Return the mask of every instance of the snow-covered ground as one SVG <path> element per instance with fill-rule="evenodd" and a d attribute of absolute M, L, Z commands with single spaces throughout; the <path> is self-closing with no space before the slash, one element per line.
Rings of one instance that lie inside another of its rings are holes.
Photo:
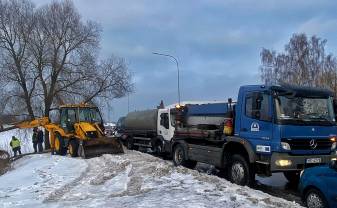
<path fill-rule="evenodd" d="M 194 207 L 299 207 L 298 204 L 274 197 L 262 192 L 245 187 L 238 186 L 220 178 L 181 167 L 174 167 L 170 161 L 165 161 L 147 154 L 129 150 L 125 155 L 104 155 L 100 157 L 85 160 L 81 159 L 58 156 L 47 154 L 27 156 L 15 162 L 11 171 L 0 177 L 0 207 L 10 208 L 17 207 L 136 207 Z"/>

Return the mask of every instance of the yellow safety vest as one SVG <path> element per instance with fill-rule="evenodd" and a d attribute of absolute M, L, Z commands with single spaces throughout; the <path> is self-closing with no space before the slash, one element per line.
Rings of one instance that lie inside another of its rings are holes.
<path fill-rule="evenodd" d="M 11 143 L 11 147 L 14 148 L 21 146 L 20 145 L 20 140 L 16 139 L 18 140 L 12 140 Z"/>

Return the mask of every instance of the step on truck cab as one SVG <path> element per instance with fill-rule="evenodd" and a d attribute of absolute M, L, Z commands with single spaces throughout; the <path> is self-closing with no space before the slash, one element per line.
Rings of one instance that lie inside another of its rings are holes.
<path fill-rule="evenodd" d="M 211 164 L 220 169 L 224 176 L 229 178 L 232 182 L 242 185 L 248 185 L 255 181 L 254 178 L 256 173 L 261 175 L 268 176 L 275 172 L 283 172 L 286 178 L 291 182 L 298 182 L 300 171 L 308 167 L 328 163 L 337 157 L 336 144 L 336 135 L 337 131 L 335 114 L 333 108 L 333 94 L 328 90 L 313 88 L 286 86 L 249 85 L 240 87 L 236 104 L 229 104 L 232 114 L 232 122 L 226 122 L 235 129 L 232 133 L 224 133 L 219 139 L 199 138 L 194 138 L 190 136 L 182 136 L 175 134 L 171 144 L 174 165 L 184 165 L 192 168 L 198 161 Z M 175 133 L 179 132 L 178 126 Z M 182 116 L 187 115 L 183 111 Z M 224 129 L 228 128 L 225 123 Z"/>

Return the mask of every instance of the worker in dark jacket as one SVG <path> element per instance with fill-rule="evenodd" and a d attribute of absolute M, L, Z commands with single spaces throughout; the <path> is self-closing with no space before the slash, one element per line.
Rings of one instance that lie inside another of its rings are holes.
<path fill-rule="evenodd" d="M 39 129 L 35 128 L 33 130 L 32 140 L 34 151 L 34 153 L 37 153 L 38 137 L 37 138 L 38 133 L 37 130 Z"/>
<path fill-rule="evenodd" d="M 40 129 L 38 129 L 37 132 L 37 139 L 38 147 L 38 151 L 41 152 L 43 151 L 43 145 L 42 145 L 44 137 L 43 139 L 44 135 L 43 137 L 43 131 Z"/>
<path fill-rule="evenodd" d="M 14 153 L 14 157 L 17 156 L 17 151 L 21 156 L 21 143 L 19 139 L 18 139 L 14 136 L 12 136 L 12 141 L 11 139 L 10 146 L 11 146 Z"/>

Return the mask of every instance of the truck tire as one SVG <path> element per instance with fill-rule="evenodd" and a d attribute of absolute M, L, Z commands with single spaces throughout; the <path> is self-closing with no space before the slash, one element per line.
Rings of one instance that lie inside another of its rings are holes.
<path fill-rule="evenodd" d="M 78 156 L 82 158 L 83 159 L 87 158 L 86 157 L 85 152 L 83 146 L 83 144 L 80 144 L 78 148 Z"/>
<path fill-rule="evenodd" d="M 68 148 L 69 149 L 69 153 L 71 156 L 72 157 L 77 157 L 78 155 L 79 142 L 75 139 L 71 139 L 73 140 L 70 140 Z"/>
<path fill-rule="evenodd" d="M 194 169 L 196 167 L 197 163 L 196 161 L 186 160 L 186 156 L 185 154 L 184 147 L 181 145 L 179 144 L 175 146 L 173 152 L 173 162 L 175 166 L 180 166 L 180 165 L 185 167 L 188 168 Z"/>
<path fill-rule="evenodd" d="M 228 177 L 231 182 L 240 185 L 244 186 L 247 185 L 252 185 L 255 181 L 255 173 L 253 169 L 247 161 L 243 156 L 238 154 L 234 154 L 231 158 L 228 165 Z"/>
<path fill-rule="evenodd" d="M 305 205 L 309 208 L 327 208 L 328 206 L 328 205 L 327 201 L 322 193 L 318 190 L 314 188 L 310 188 L 309 190 L 305 192 L 304 199 L 303 197 Z"/>
<path fill-rule="evenodd" d="M 134 146 L 133 143 L 133 139 L 130 137 L 129 136 L 126 140 L 126 145 L 127 149 L 132 150 L 133 150 Z"/>
<path fill-rule="evenodd" d="M 228 176 L 229 170 L 228 172 L 228 168 L 223 168 L 225 169 L 220 169 L 218 173 L 216 175 L 219 177 L 223 178 L 227 180 L 229 180 Z"/>
<path fill-rule="evenodd" d="M 55 136 L 55 153 L 59 155 L 63 155 L 62 156 L 66 155 L 67 151 L 66 147 L 65 146 L 65 141 L 63 137 L 58 133 L 56 133 Z"/>
<path fill-rule="evenodd" d="M 295 185 L 299 183 L 300 177 L 300 172 L 296 171 L 290 171 L 286 172 L 283 172 L 283 173 L 285 177 L 288 181 L 291 184 L 295 184 Z"/>
<path fill-rule="evenodd" d="M 161 146 L 163 146 L 161 142 L 160 141 L 156 141 L 156 143 L 155 141 L 152 148 L 151 148 L 154 154 L 158 156 L 162 155 L 163 151 L 163 147 Z"/>

